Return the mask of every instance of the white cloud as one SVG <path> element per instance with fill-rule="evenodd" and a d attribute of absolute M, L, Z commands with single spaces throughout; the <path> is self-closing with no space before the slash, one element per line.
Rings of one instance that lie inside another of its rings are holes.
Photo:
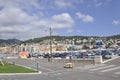
<path fill-rule="evenodd" d="M 74 21 L 70 15 L 69 13 L 65 13 L 57 14 L 58 15 L 51 14 L 53 15 L 48 17 L 41 11 L 47 7 L 47 5 L 43 5 L 42 2 L 45 4 L 45 2 L 48 2 L 48 0 L 44 1 L 34 0 L 28 1 L 30 0 L 0 0 L 0 38 L 6 39 L 9 38 L 15 38 L 23 40 L 29 39 L 35 37 L 39 37 L 49 35 L 49 28 L 51 26 L 55 29 L 68 29 L 74 26 Z M 66 6 L 71 6 L 71 3 L 64 3 L 61 5 Z M 57 32 L 53 32 L 53 34 L 58 34 Z M 48 31 L 44 31 L 47 30 L 48 30 Z M 34 33 L 35 35 L 32 34 Z"/>
<path fill-rule="evenodd" d="M 4 9 L 0 11 L 0 24 L 3 25 L 7 25 L 5 26 L 10 25 L 23 24 L 25 24 L 33 20 L 35 18 L 33 17 L 32 17 L 27 14 L 18 8 L 11 7 L 9 8 L 4 8 Z"/>
<path fill-rule="evenodd" d="M 40 5 L 39 0 L 0 0 L 0 5 L 8 7 L 18 7 L 22 9 L 28 10 L 33 8 L 36 9 L 43 9 L 43 6 Z"/>
<path fill-rule="evenodd" d="M 35 37 L 39 37 L 47 35 L 49 35 L 49 31 L 46 32 L 45 30 L 47 29 L 50 30 L 48 29 L 52 24 L 53 26 L 52 28 L 58 29 L 69 28 L 73 26 L 74 24 L 74 22 L 72 18 L 68 13 L 64 13 L 56 15 L 54 15 L 49 18 L 44 17 L 40 17 L 37 15 L 31 15 L 23 10 L 23 9 L 20 8 L 22 7 L 14 7 L 13 5 L 8 7 L 8 5 L 2 7 L 4 8 L 0 10 L 0 38 L 5 38 L 3 39 L 11 38 L 15 38 L 23 40 L 29 39 L 33 37 L 33 36 Z M 32 34 L 35 33 L 35 35 Z"/>
<path fill-rule="evenodd" d="M 112 0 L 102 0 L 104 1 L 100 0 L 93 0 L 95 4 L 96 8 L 97 7 L 105 6 L 112 2 Z"/>
<path fill-rule="evenodd" d="M 65 0 L 55 0 L 54 3 L 54 4 L 60 8 L 67 7 L 71 7 L 73 5 L 69 2 L 71 1 L 68 2 L 65 2 Z"/>
<path fill-rule="evenodd" d="M 52 16 L 53 23 L 52 21 L 53 25 L 53 27 L 56 28 L 69 28 L 73 26 L 74 25 L 74 21 L 71 16 L 67 13 L 63 13 L 61 14 Z"/>
<path fill-rule="evenodd" d="M 53 0 L 53 5 L 55 5 L 55 9 L 57 6 L 57 8 L 62 9 L 66 9 L 75 8 L 73 9 L 77 8 L 76 5 L 80 5 L 84 3 L 84 0 Z"/>
<path fill-rule="evenodd" d="M 112 24 L 117 25 L 119 25 L 120 23 L 120 21 L 118 20 L 113 20 Z"/>
<path fill-rule="evenodd" d="M 94 22 L 94 18 L 92 16 L 83 14 L 84 13 L 78 12 L 76 14 L 78 18 L 82 20 L 83 22 L 88 23 L 90 22 Z"/>

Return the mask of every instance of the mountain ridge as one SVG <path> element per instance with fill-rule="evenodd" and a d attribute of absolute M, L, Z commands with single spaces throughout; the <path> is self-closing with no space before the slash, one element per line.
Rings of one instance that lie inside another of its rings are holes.
<path fill-rule="evenodd" d="M 78 39 L 76 38 L 82 39 L 95 38 L 100 38 L 113 39 L 120 39 L 120 35 L 114 35 L 112 36 L 103 37 L 95 36 L 52 36 L 52 39 L 58 40 L 71 39 Z M 50 36 L 46 36 L 44 37 L 31 39 L 24 41 L 26 43 L 36 43 L 41 42 L 41 41 L 50 39 Z"/>
<path fill-rule="evenodd" d="M 17 39 L 5 39 L 7 40 L 3 39 L 0 39 L 0 46 L 12 45 L 24 43 L 38 43 L 44 40 L 49 40 L 50 38 L 50 36 L 44 36 L 46 37 L 42 37 L 31 39 L 29 39 L 25 41 L 21 41 Z M 58 40 L 71 39 L 79 39 L 77 38 L 82 39 L 95 38 L 101 38 L 114 39 L 120 39 L 120 35 L 114 35 L 112 36 L 101 37 L 97 36 L 52 36 L 52 39 Z"/>
<path fill-rule="evenodd" d="M 0 39 L 0 46 L 13 45 L 22 43 L 21 42 L 21 41 L 17 39 L 5 39 L 7 40 L 3 39 Z"/>

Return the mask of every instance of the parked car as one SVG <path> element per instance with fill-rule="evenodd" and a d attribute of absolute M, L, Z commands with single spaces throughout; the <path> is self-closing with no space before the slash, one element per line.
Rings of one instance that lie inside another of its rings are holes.
<path fill-rule="evenodd" d="M 112 53 L 106 50 L 102 51 L 101 52 L 102 58 L 105 59 L 111 59 L 112 57 Z"/>
<path fill-rule="evenodd" d="M 120 56 L 120 50 L 112 50 L 110 51 L 114 53 L 114 55 L 116 55 Z"/>
<path fill-rule="evenodd" d="M 46 58 L 51 58 L 52 56 L 48 53 L 46 54 L 44 54 L 43 57 Z"/>
<path fill-rule="evenodd" d="M 82 57 L 80 58 L 88 58 L 88 56 L 87 52 L 82 52 L 80 56 Z"/>
<path fill-rule="evenodd" d="M 43 58 L 43 55 L 40 53 L 29 53 L 29 57 L 34 57 L 39 58 Z"/>
<path fill-rule="evenodd" d="M 111 59 L 112 58 L 112 54 L 113 54 L 111 51 L 107 50 L 104 50 L 100 51 L 96 51 L 96 54 L 94 55 L 101 55 L 103 59 Z"/>
<path fill-rule="evenodd" d="M 62 56 L 62 54 L 58 53 L 52 54 L 52 57 L 55 58 L 61 58 Z"/>
<path fill-rule="evenodd" d="M 95 54 L 95 53 L 91 51 L 87 51 L 87 55 L 90 56 L 94 56 Z"/>

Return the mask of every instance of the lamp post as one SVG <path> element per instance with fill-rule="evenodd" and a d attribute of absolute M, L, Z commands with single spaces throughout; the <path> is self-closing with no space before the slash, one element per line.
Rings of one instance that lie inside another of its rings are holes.
<path fill-rule="evenodd" d="M 35 33 L 33 31 L 32 36 L 32 43 L 31 52 L 33 56 L 34 54 L 34 37 Z"/>
<path fill-rule="evenodd" d="M 48 62 L 52 61 L 51 60 L 50 58 L 52 58 L 52 30 L 50 26 L 50 53 L 48 57 Z"/>

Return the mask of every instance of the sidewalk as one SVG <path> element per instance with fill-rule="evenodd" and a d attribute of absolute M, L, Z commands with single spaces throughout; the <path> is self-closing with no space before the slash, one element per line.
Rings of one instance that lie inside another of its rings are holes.
<path fill-rule="evenodd" d="M 33 73 L 0 73 L 0 75 L 31 75 L 38 74 L 42 74 L 42 72 L 40 70 L 39 72 Z"/>

